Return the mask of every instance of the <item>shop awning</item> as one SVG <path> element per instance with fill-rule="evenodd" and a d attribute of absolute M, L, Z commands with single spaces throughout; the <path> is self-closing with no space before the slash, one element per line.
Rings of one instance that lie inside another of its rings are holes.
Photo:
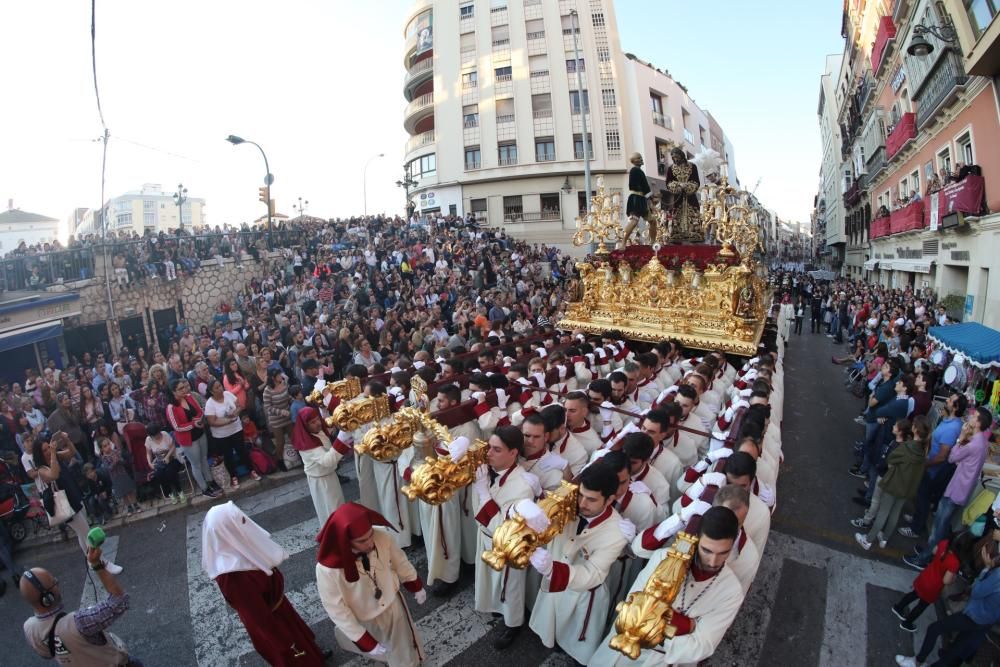
<path fill-rule="evenodd" d="M 34 343 L 43 341 L 61 336 L 63 332 L 63 324 L 59 321 L 49 321 L 5 332 L 0 335 L 0 352 L 4 352 Z M 29 365 L 34 365 L 33 359 Z"/>
<path fill-rule="evenodd" d="M 973 366 L 981 368 L 1000 367 L 1000 332 L 976 322 L 966 322 L 954 325 L 931 327 L 928 331 L 929 337 L 951 352 L 963 354 Z"/>
<path fill-rule="evenodd" d="M 879 260 L 871 259 L 866 261 L 863 265 L 863 269 L 866 271 L 871 271 L 876 270 L 879 264 Z"/>
<path fill-rule="evenodd" d="M 892 269 L 899 271 L 921 273 L 925 274 L 930 273 L 932 261 L 928 260 L 893 260 L 892 265 Z"/>

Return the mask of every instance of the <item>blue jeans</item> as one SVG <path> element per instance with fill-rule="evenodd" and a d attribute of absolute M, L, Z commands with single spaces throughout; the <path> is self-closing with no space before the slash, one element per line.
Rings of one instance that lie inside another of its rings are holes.
<path fill-rule="evenodd" d="M 870 423 L 866 422 L 864 426 L 865 430 L 864 432 L 861 467 L 861 473 L 868 473 L 874 466 L 874 462 L 870 457 L 874 447 L 874 442 L 879 432 L 879 425 L 877 421 Z"/>
<path fill-rule="evenodd" d="M 937 511 L 934 517 L 932 532 L 928 544 L 920 554 L 919 557 L 922 562 L 929 562 L 933 555 L 936 545 L 950 534 L 951 519 L 956 510 L 960 510 L 963 506 L 956 503 L 946 496 L 939 501 Z"/>

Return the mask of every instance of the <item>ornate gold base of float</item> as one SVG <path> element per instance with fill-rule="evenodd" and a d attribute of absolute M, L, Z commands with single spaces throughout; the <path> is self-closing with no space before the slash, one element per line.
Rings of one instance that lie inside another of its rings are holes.
<path fill-rule="evenodd" d="M 730 186 L 723 175 L 720 183 L 702 187 L 700 217 L 686 211 L 683 219 L 659 220 L 661 229 L 666 225 L 671 239 L 688 230 L 697 230 L 704 235 L 698 266 L 684 256 L 685 246 L 668 245 L 662 250 L 654 244 L 652 257 L 643 265 L 630 265 L 643 251 L 635 245 L 625 249 L 615 266 L 605 243 L 623 238 L 620 204 L 617 195 L 608 195 L 601 180 L 586 218 L 577 218 L 578 229 L 573 239 L 574 245 L 597 243 L 595 255 L 576 265 L 581 275 L 577 300 L 568 303 L 564 318 L 557 323 L 558 328 L 596 334 L 615 329 L 626 339 L 654 342 L 675 338 L 688 347 L 753 357 L 762 334 L 770 299 L 762 266 L 756 260 L 760 232 L 753 197 Z"/>
<path fill-rule="evenodd" d="M 709 264 L 703 272 L 697 271 L 693 263 L 686 262 L 678 272 L 666 269 L 655 255 L 634 275 L 626 262 L 621 262 L 616 270 L 607 263 L 577 263 L 582 283 L 580 300 L 569 303 L 565 317 L 557 325 L 560 329 L 579 330 L 594 334 L 616 329 L 627 339 L 655 342 L 675 338 L 687 347 L 705 350 L 716 350 L 747 356 L 754 356 L 763 330 L 769 300 L 765 280 L 743 265 Z"/>

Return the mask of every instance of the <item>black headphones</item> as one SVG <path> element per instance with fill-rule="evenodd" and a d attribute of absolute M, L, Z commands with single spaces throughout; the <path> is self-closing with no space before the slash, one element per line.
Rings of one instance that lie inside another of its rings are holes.
<path fill-rule="evenodd" d="M 56 597 L 51 588 L 46 588 L 34 573 L 30 570 L 25 570 L 22 576 L 30 582 L 40 593 L 40 603 L 42 607 L 47 608 L 52 607 L 56 601 Z"/>

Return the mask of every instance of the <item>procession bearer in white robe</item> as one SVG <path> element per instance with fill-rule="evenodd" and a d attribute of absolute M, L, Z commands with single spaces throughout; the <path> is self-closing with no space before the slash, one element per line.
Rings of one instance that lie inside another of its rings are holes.
<path fill-rule="evenodd" d="M 599 461 L 585 468 L 579 475 L 578 518 L 570 521 L 546 548 L 536 548 L 530 559 L 531 565 L 544 579 L 530 618 L 530 626 L 545 646 L 552 648 L 556 643 L 572 658 L 581 664 L 588 661 L 602 638 L 611 598 L 607 583 L 609 570 L 635 534 L 635 527 L 613 508 L 619 484 L 617 474 Z"/>
<path fill-rule="evenodd" d="M 388 664 L 392 667 L 412 667 L 420 664 L 424 657 L 418 631 L 404 600 L 401 587 L 412 593 L 416 602 L 422 605 L 426 600 L 426 591 L 415 569 L 389 533 L 375 526 L 392 526 L 382 515 L 356 503 L 346 503 L 331 515 L 318 536 L 317 588 L 323 606 L 336 626 L 337 642 L 345 649 Z"/>
<path fill-rule="evenodd" d="M 408 500 L 401 491 L 402 483 L 401 474 L 395 460 L 383 462 L 362 454 L 358 460 L 366 458 L 371 459 L 377 498 L 377 507 L 371 508 L 378 511 L 389 520 L 397 531 L 393 536 L 400 548 L 408 548 L 411 543 L 411 532 Z M 370 381 L 365 386 L 365 394 L 374 397 L 386 395 L 387 391 L 385 385 L 376 381 Z"/>
<path fill-rule="evenodd" d="M 699 525 L 699 542 L 690 568 L 673 605 L 673 623 L 677 631 L 673 639 L 665 639 L 661 645 L 651 649 L 643 649 L 636 661 L 609 647 L 609 642 L 616 632 L 613 626 L 588 663 L 592 667 L 658 667 L 668 665 L 679 667 L 693 667 L 712 656 L 735 617 L 743 601 L 743 595 L 740 582 L 726 562 L 735 545 L 739 532 L 739 524 L 736 516 L 728 507 L 712 507 L 704 512 Z M 643 590 L 652 572 L 665 556 L 668 549 L 666 545 L 651 555 L 648 564 L 633 584 L 632 591 Z M 675 514 L 660 525 L 676 522 L 680 528 L 683 524 Z M 633 548 L 645 536 L 637 536 L 633 544 Z"/>
<path fill-rule="evenodd" d="M 510 516 L 517 501 L 534 499 L 532 488 L 518 462 L 518 457 L 523 451 L 523 436 L 515 426 L 500 426 L 488 442 L 487 463 L 478 469 L 472 491 L 476 506 L 476 518 L 480 526 L 478 550 L 479 554 L 493 548 L 492 535 L 502 522 Z M 475 610 L 484 613 L 499 613 L 503 615 L 505 630 L 494 642 L 494 649 L 505 650 L 514 640 L 524 624 L 525 599 L 525 571 L 506 567 L 498 573 L 477 557 L 475 565 Z"/>
<path fill-rule="evenodd" d="M 331 513 L 344 503 L 344 495 L 337 474 L 337 466 L 342 458 L 351 453 L 350 442 L 345 443 L 342 438 L 350 436 L 344 433 L 336 438 L 332 437 L 326 427 L 318 410 L 310 406 L 301 409 L 297 415 L 291 437 L 292 444 L 302 459 L 309 489 L 320 524 L 324 524 Z"/>

